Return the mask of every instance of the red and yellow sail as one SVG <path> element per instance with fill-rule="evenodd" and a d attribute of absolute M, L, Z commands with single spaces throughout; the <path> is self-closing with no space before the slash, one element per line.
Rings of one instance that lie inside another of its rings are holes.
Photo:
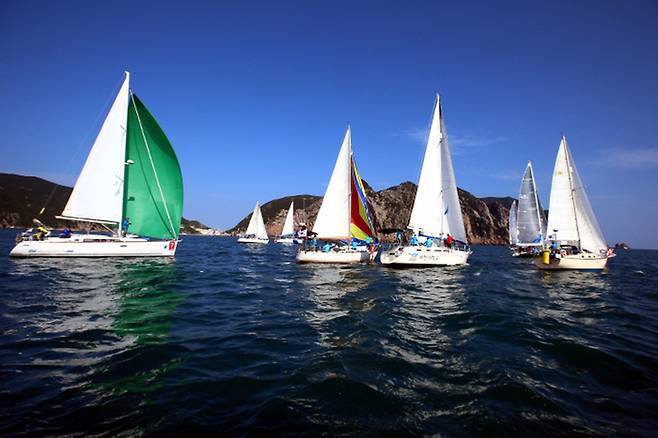
<path fill-rule="evenodd" d="M 351 174 L 351 219 L 350 230 L 353 238 L 361 240 L 365 240 L 369 237 L 374 237 L 375 233 L 372 216 L 369 209 L 364 187 L 356 166 L 354 159 L 352 157 L 351 162 L 352 171 Z"/>

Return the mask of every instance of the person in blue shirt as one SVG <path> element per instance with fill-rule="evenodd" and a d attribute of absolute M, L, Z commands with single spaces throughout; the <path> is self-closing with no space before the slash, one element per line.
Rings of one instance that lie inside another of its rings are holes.
<path fill-rule="evenodd" d="M 330 251 L 332 247 L 332 245 L 328 242 L 324 244 L 322 248 L 322 251 L 326 253 Z"/>
<path fill-rule="evenodd" d="M 69 227 L 67 225 L 62 232 L 59 237 L 62 238 L 70 238 L 71 236 L 71 231 Z"/>
<path fill-rule="evenodd" d="M 309 240 L 308 238 L 308 243 L 309 247 L 315 249 L 317 246 L 317 240 L 315 235 L 313 235 Z"/>
<path fill-rule="evenodd" d="M 418 240 L 416 234 L 414 233 L 410 239 L 410 242 L 409 240 L 410 245 L 417 246 L 418 244 Z"/>
<path fill-rule="evenodd" d="M 127 235 L 127 231 L 130 224 L 130 221 L 128 217 L 125 217 L 122 222 L 122 230 L 123 236 L 125 236 Z"/>
<path fill-rule="evenodd" d="M 427 238 L 424 244 L 426 247 L 430 248 L 433 244 L 433 240 L 431 238 Z"/>
<path fill-rule="evenodd" d="M 398 244 L 402 243 L 403 235 L 402 231 L 401 230 L 397 230 L 396 233 L 396 241 Z"/>
<path fill-rule="evenodd" d="M 356 240 L 352 240 L 351 245 L 351 249 L 356 250 L 358 245 L 357 246 L 357 242 Z"/>

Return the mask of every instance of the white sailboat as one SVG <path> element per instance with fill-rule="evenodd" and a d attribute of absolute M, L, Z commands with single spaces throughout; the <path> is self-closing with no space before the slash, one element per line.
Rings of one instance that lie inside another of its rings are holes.
<path fill-rule="evenodd" d="M 509 235 L 509 243 L 513 250 L 517 243 L 518 232 L 517 221 L 518 215 L 517 206 L 517 202 L 518 201 L 514 200 L 510 208 L 509 213 L 508 225 L 509 229 L 508 231 Z"/>
<path fill-rule="evenodd" d="M 563 135 L 558 151 L 552 181 L 549 208 L 546 243 L 552 247 L 543 251 L 542 256 L 534 259 L 535 264 L 541 269 L 559 270 L 568 269 L 591 270 L 599 270 L 605 268 L 608 258 L 613 255 L 609 250 L 592 209 L 583 184 L 574 163 L 565 137 Z"/>
<path fill-rule="evenodd" d="M 433 117 L 414 203 L 408 228 L 413 229 L 418 241 L 399 245 L 381 254 L 381 264 L 400 267 L 409 266 L 432 266 L 465 264 L 471 252 L 467 242 L 448 141 L 439 97 L 437 93 Z M 450 235 L 455 242 L 447 245 L 444 240 Z"/>
<path fill-rule="evenodd" d="M 265 244 L 269 243 L 269 239 L 263 219 L 259 203 L 257 202 L 244 235 L 238 239 L 238 243 L 250 243 Z"/>
<path fill-rule="evenodd" d="M 155 119 L 128 86 L 130 76 L 127 71 L 122 84 L 97 136 L 62 214 L 57 218 L 79 222 L 102 224 L 113 234 L 76 234 L 56 236 L 25 233 L 10 253 L 11 257 L 92 257 L 173 256 L 177 247 L 182 215 L 183 199 L 182 175 L 174 150 Z"/>
<path fill-rule="evenodd" d="M 325 245 L 322 249 L 310 246 L 308 242 L 297 254 L 297 260 L 301 263 L 358 263 L 371 261 L 376 255 L 372 246 L 365 243 L 372 240 L 375 234 L 372 220 L 363 184 L 358 172 L 353 158 L 351 140 L 351 129 L 348 127 L 320 208 L 313 229 L 318 239 L 333 243 Z"/>
<path fill-rule="evenodd" d="M 529 160 L 521 182 L 516 220 L 516 239 L 514 245 L 514 256 L 526 257 L 536 255 L 537 249 L 541 248 L 546 237 L 546 220 L 536 186 L 532 164 Z"/>
<path fill-rule="evenodd" d="M 282 230 L 281 235 L 277 238 L 276 243 L 291 244 L 298 243 L 294 236 L 294 201 L 291 201 Z"/>

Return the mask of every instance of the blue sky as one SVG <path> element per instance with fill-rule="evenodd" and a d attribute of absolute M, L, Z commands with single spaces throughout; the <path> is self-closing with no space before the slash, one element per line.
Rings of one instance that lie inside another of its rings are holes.
<path fill-rule="evenodd" d="M 542 200 L 547 206 L 551 173 L 561 134 L 565 133 L 608 242 L 624 240 L 638 247 L 658 247 L 658 2 L 640 1 L 517 2 L 339 2 L 119 2 L 0 2 L 0 171 L 34 175 L 72 185 L 125 69 L 132 71 L 132 87 L 163 126 L 178 153 L 185 179 L 185 216 L 222 228 L 230 227 L 251 210 L 255 202 L 298 193 L 323 194 L 347 123 L 352 125 L 354 150 L 361 174 L 376 190 L 417 178 L 435 92 L 441 92 L 458 185 L 478 196 L 517 196 L 521 176 L 528 158 L 534 163 Z"/>

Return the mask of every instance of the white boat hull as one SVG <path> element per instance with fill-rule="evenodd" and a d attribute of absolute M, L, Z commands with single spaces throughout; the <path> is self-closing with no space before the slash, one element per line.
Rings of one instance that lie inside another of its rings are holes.
<path fill-rule="evenodd" d="M 605 268 L 608 260 L 608 256 L 603 256 L 585 253 L 561 256 L 560 258 L 551 257 L 549 260 L 549 264 L 544 264 L 541 256 L 533 258 L 534 264 L 539 268 L 545 270 L 601 270 Z"/>
<path fill-rule="evenodd" d="M 242 237 L 238 239 L 239 244 L 240 243 L 257 244 L 267 244 L 269 243 L 269 239 L 250 238 L 244 237 Z"/>
<path fill-rule="evenodd" d="M 276 243 L 285 244 L 296 244 L 303 243 L 297 239 L 293 238 L 280 238 L 275 241 Z"/>
<path fill-rule="evenodd" d="M 453 248 L 440 247 L 408 246 L 399 246 L 381 253 L 380 261 L 384 265 L 398 267 L 446 266 L 459 265 L 466 264 L 471 251 Z"/>
<path fill-rule="evenodd" d="M 44 240 L 25 240 L 18 243 L 10 253 L 10 257 L 163 257 L 173 257 L 179 241 L 151 241 L 146 239 L 129 237 L 121 238 L 102 235 L 74 235 L 70 238 L 48 238 Z"/>
<path fill-rule="evenodd" d="M 303 250 L 298 252 L 296 258 L 299 263 L 318 263 L 341 264 L 347 264 L 366 263 L 375 259 L 376 253 L 371 253 L 366 250 L 361 251 L 359 250 L 332 251 L 327 252 L 319 251 L 305 251 Z"/>

